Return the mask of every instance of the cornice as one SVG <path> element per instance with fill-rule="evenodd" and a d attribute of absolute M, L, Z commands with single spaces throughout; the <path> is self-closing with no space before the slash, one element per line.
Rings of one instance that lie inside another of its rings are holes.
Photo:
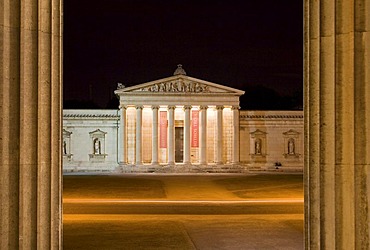
<path fill-rule="evenodd" d="M 245 119 L 302 119 L 305 117 L 302 115 L 247 115 L 244 114 L 240 115 L 240 118 Z"/>
<path fill-rule="evenodd" d="M 121 117 L 119 115 L 107 114 L 63 114 L 63 118 L 112 118 L 117 119 Z"/>

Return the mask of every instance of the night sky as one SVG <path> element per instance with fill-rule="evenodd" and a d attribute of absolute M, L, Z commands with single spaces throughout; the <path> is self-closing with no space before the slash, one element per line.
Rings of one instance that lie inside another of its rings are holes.
<path fill-rule="evenodd" d="M 113 93 L 118 81 L 129 86 L 171 76 L 177 65 L 181 63 L 189 76 L 240 89 L 246 91 L 241 103 L 242 109 L 294 109 L 302 106 L 303 64 L 303 2 L 298 0 L 249 0 L 239 1 L 229 0 L 195 1 L 113 0 L 64 0 L 64 108 L 86 108 L 90 107 L 117 108 L 117 102 Z"/>

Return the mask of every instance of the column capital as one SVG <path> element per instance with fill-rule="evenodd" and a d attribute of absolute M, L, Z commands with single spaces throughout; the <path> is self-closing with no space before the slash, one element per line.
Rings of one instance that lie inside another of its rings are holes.
<path fill-rule="evenodd" d="M 223 110 L 224 108 L 224 106 L 222 105 L 217 105 L 216 108 L 216 110 Z"/>
<path fill-rule="evenodd" d="M 169 109 L 167 110 L 173 110 L 177 107 L 173 105 L 169 105 L 167 108 Z"/>
<path fill-rule="evenodd" d="M 185 109 L 183 110 L 190 109 L 193 107 L 191 105 L 186 105 L 182 108 Z"/>
<path fill-rule="evenodd" d="M 237 105 L 231 107 L 233 108 L 230 109 L 235 110 L 239 110 L 240 108 L 240 106 L 235 106 Z"/>
<path fill-rule="evenodd" d="M 119 109 L 127 109 L 127 105 L 119 105 Z"/>
<path fill-rule="evenodd" d="M 153 105 L 150 107 L 154 110 L 155 109 L 159 109 L 159 105 Z"/>
<path fill-rule="evenodd" d="M 200 110 L 204 110 L 208 109 L 208 106 L 206 105 L 201 105 L 200 108 Z"/>
<path fill-rule="evenodd" d="M 136 105 L 135 108 L 138 109 L 143 109 L 143 105 Z"/>

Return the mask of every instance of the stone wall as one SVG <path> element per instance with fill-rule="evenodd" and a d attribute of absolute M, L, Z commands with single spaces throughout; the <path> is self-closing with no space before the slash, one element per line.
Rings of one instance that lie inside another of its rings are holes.
<path fill-rule="evenodd" d="M 303 170 L 303 111 L 240 111 L 240 163 L 250 169 L 259 170 L 276 169 Z M 63 115 L 63 171 L 114 171 L 120 161 L 118 155 L 119 149 L 119 110 L 64 110 Z M 223 163 L 231 164 L 232 154 L 231 150 L 232 137 L 230 124 L 231 114 L 224 112 L 224 142 Z M 143 117 L 143 138 L 144 142 L 143 155 L 144 164 L 150 164 L 151 152 L 151 143 L 148 139 L 151 135 L 151 112 Z M 207 155 L 209 165 L 214 165 L 214 145 L 215 135 L 213 117 L 209 110 L 207 138 L 209 145 Z M 132 119 L 128 119 L 128 134 L 129 138 L 128 147 L 129 162 L 134 163 L 135 139 L 135 116 L 133 112 Z M 180 113 L 175 115 L 179 121 L 183 118 Z"/>
<path fill-rule="evenodd" d="M 116 110 L 64 110 L 63 115 L 63 167 L 64 171 L 113 171 L 117 165 L 118 160 L 117 156 L 118 148 L 118 137 L 119 117 Z"/>
<path fill-rule="evenodd" d="M 304 133 L 303 120 L 303 111 L 240 111 L 240 159 L 241 163 L 247 165 L 249 169 L 265 169 L 274 168 L 296 170 L 303 170 L 303 159 L 303 146 L 304 142 L 303 137 Z"/>

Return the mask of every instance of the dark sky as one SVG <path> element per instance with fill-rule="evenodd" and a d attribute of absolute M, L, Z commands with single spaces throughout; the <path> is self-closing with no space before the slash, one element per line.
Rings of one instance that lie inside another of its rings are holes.
<path fill-rule="evenodd" d="M 93 101 L 102 107 L 106 106 L 118 82 L 129 86 L 171 76 L 176 68 L 177 64 L 181 63 L 189 76 L 241 89 L 250 92 L 256 87 L 270 88 L 282 96 L 290 96 L 302 91 L 303 43 L 303 3 L 298 0 L 246 0 L 240 1 L 228 0 L 196 1 L 174 0 L 170 1 L 138 0 L 64 0 L 64 100 L 88 100 L 91 85 Z"/>

